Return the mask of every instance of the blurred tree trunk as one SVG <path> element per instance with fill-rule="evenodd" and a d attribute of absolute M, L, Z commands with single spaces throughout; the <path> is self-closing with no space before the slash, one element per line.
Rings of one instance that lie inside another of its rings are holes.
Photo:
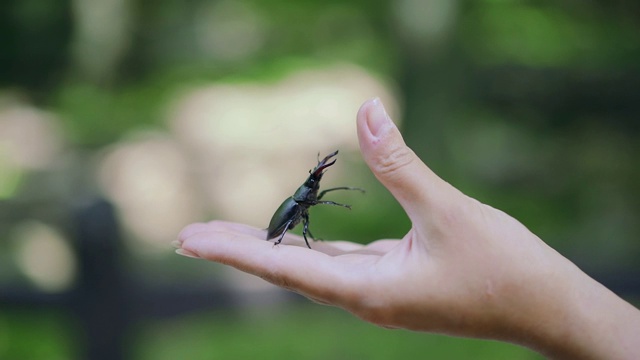
<path fill-rule="evenodd" d="M 404 105 L 403 114 L 404 118 L 403 129 L 406 141 L 421 158 L 439 173 L 448 172 L 446 164 L 450 161 L 447 140 L 453 119 L 452 115 L 461 97 L 462 82 L 464 78 L 464 66 L 456 55 L 455 42 L 450 39 L 455 36 L 456 21 L 459 9 L 457 1 L 432 1 L 428 2 L 408 0 L 393 3 L 395 15 L 396 41 L 399 45 L 400 59 L 400 71 L 398 78 L 403 95 Z"/>

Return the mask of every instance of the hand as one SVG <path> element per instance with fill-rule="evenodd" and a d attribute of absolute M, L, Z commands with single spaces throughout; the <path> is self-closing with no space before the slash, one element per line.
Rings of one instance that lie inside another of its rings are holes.
<path fill-rule="evenodd" d="M 260 277 L 274 284 L 299 293 L 317 302 L 341 307 L 379 326 L 506 340 L 522 344 L 554 356 L 614 358 L 626 349 L 640 351 L 631 334 L 640 332 L 640 313 L 583 273 L 569 261 L 553 250 L 516 220 L 502 212 L 466 196 L 433 173 L 405 144 L 400 133 L 388 116 L 379 100 L 375 99 L 365 103 L 357 114 L 357 129 L 362 155 L 374 174 L 402 205 L 412 222 L 412 229 L 401 239 L 375 241 L 367 245 L 336 241 L 315 243 L 313 250 L 308 250 L 299 236 L 287 234 L 279 247 L 265 240 L 265 231 L 244 225 L 220 221 L 190 225 L 180 233 L 178 243 L 180 254 L 223 263 Z M 598 341 L 616 345 L 594 350 L 592 335 L 598 337 Z M 604 329 L 585 336 L 592 327 Z M 620 317 L 634 321 L 619 324 Z M 601 313 L 590 313 L 589 305 Z"/>

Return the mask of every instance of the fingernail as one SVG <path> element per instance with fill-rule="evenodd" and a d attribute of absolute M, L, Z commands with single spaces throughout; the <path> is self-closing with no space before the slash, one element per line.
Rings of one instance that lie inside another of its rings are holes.
<path fill-rule="evenodd" d="M 181 241 L 175 240 L 171 242 L 171 246 L 177 249 L 180 249 L 182 245 Z"/>
<path fill-rule="evenodd" d="M 179 255 L 197 259 L 200 258 L 198 255 L 188 250 L 182 249 L 178 249 L 174 252 Z"/>
<path fill-rule="evenodd" d="M 392 124 L 391 120 L 386 111 L 380 99 L 376 98 L 372 101 L 373 107 L 369 113 L 367 119 L 367 124 L 372 135 L 377 137 L 381 135 L 384 130 Z"/>

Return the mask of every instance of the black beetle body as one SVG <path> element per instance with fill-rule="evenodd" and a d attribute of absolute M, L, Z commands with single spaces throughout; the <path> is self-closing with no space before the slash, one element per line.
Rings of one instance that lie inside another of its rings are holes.
<path fill-rule="evenodd" d="M 294 195 L 286 199 L 275 212 L 270 222 L 267 233 L 267 240 L 279 237 L 275 244 L 276 245 L 281 242 L 287 230 L 292 229 L 303 220 L 303 235 L 307 247 L 311 248 L 307 239 L 307 233 L 312 239 L 314 238 L 308 228 L 309 224 L 309 214 L 308 209 L 312 206 L 319 204 L 324 204 L 341 206 L 350 209 L 350 205 L 341 204 L 331 201 L 321 201 L 322 197 L 328 192 L 336 190 L 357 190 L 363 192 L 365 191 L 361 189 L 352 187 L 339 187 L 327 189 L 318 193 L 324 169 L 334 164 L 336 160 L 329 162 L 327 161 L 338 154 L 338 150 L 326 156 L 323 160 L 319 161 L 316 167 L 309 171 L 310 174 L 306 181 L 297 190 Z"/>

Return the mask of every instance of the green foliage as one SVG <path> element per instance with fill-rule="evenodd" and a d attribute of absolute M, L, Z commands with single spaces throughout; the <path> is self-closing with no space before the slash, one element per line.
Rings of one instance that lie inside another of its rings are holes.
<path fill-rule="evenodd" d="M 75 344 L 73 340 L 74 331 L 68 319 L 58 313 L 46 311 L 32 311 L 20 310 L 8 312 L 0 312 L 0 358 L 9 360 L 18 359 L 40 359 L 59 360 L 75 358 L 77 354 L 74 348 Z"/>
<path fill-rule="evenodd" d="M 134 91 L 118 93 L 88 84 L 68 85 L 62 89 L 58 100 L 59 112 L 61 113 L 67 134 L 74 143 L 81 146 L 102 146 L 114 142 L 123 134 L 136 128 L 146 125 L 157 125 L 157 121 L 152 115 L 154 108 L 152 101 L 155 97 L 147 95 L 149 89 L 142 89 L 138 94 Z"/>
<path fill-rule="evenodd" d="M 161 322 L 146 323 L 140 330 L 138 339 L 139 347 L 134 350 L 134 358 L 159 360 L 180 358 L 197 359 L 229 359 L 233 358 L 276 359 L 360 359 L 373 360 L 429 358 L 465 359 L 542 359 L 542 357 L 526 349 L 513 345 L 482 340 L 462 339 L 398 330 L 383 329 L 363 322 L 340 310 L 315 305 L 293 305 L 286 309 L 264 309 L 258 313 L 254 312 L 229 314 L 212 313 Z"/>
<path fill-rule="evenodd" d="M 461 21 L 463 34 L 462 41 L 469 51 L 467 55 L 485 64 L 517 64 L 538 67 L 572 66 L 585 68 L 635 65 L 635 57 L 626 56 L 637 47 L 638 40 L 632 27 L 633 20 L 624 16 L 611 16 L 612 14 L 594 9 L 571 9 L 556 5 L 543 5 L 524 2 L 490 2 L 476 2 L 469 11 L 464 13 Z"/>

